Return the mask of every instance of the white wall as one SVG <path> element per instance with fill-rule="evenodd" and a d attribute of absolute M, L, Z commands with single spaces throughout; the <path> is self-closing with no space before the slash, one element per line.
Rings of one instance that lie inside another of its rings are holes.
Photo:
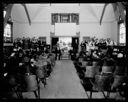
<path fill-rule="evenodd" d="M 14 39 L 17 37 L 24 37 L 22 36 L 28 37 L 32 37 L 36 36 L 37 37 L 42 36 L 46 36 L 47 40 L 47 43 L 50 44 L 50 32 L 54 32 L 54 27 L 55 26 L 51 25 L 51 13 L 79 13 L 80 23 L 81 24 L 76 27 L 78 33 L 80 30 L 80 42 L 82 41 L 82 37 L 85 36 L 95 36 L 98 38 L 111 38 L 116 41 L 117 41 L 117 23 L 115 20 L 115 18 L 113 10 L 111 5 L 109 4 L 106 9 L 101 27 L 99 23 L 99 22 L 103 6 L 94 6 L 96 7 L 87 4 L 75 5 L 61 5 L 53 4 L 50 6 L 41 6 L 39 7 L 35 10 L 34 4 L 30 10 L 29 7 L 32 5 L 27 6 L 29 10 L 30 11 L 31 9 L 30 15 L 32 22 L 31 26 L 30 27 L 27 18 L 27 17 L 22 6 L 16 5 L 13 7 L 12 12 L 12 18 L 14 19 L 13 28 L 13 33 Z M 32 11 L 33 9 L 33 13 Z"/>
<path fill-rule="evenodd" d="M 14 39 L 18 37 L 31 37 L 29 38 L 36 37 L 42 37 L 40 36 L 44 37 L 42 36 L 46 37 L 47 43 L 48 44 L 50 44 L 50 32 L 49 34 L 50 30 L 50 24 L 49 23 L 45 23 L 45 24 L 42 23 L 38 24 L 40 23 L 34 24 L 33 23 L 30 27 L 28 24 L 22 24 L 14 23 L 13 26 L 14 24 L 13 29 L 13 33 Z"/>
<path fill-rule="evenodd" d="M 82 6 L 81 4 L 80 11 L 80 28 L 79 26 L 80 30 L 80 43 L 83 39 L 83 36 L 88 36 L 92 37 L 96 36 L 98 38 L 110 38 L 116 41 L 117 41 L 117 36 L 118 32 L 117 23 L 115 19 L 115 17 L 113 9 L 111 4 L 109 4 L 106 8 L 102 21 L 101 26 L 100 24 L 100 19 L 103 8 L 103 6 L 98 6 L 100 5 L 94 6 L 96 7 L 87 4 L 83 4 Z"/>
<path fill-rule="evenodd" d="M 35 16 L 33 13 L 34 16 L 32 18 L 31 14 L 32 15 L 32 12 L 29 13 L 31 13 L 30 17 L 32 22 L 30 26 L 28 22 L 25 21 L 29 21 L 26 18 L 26 14 L 24 13 L 22 13 L 22 17 L 20 14 L 20 18 L 17 14 L 18 14 L 20 13 L 16 10 L 17 6 L 16 8 L 17 5 L 15 5 L 15 9 L 13 6 L 12 15 L 13 19 L 15 19 L 16 19 L 16 21 L 14 20 L 13 27 L 13 34 L 14 38 L 13 39 L 17 38 L 18 37 L 31 37 L 29 38 L 35 37 L 37 38 L 42 36 L 46 37 L 47 44 L 50 44 L 50 31 L 51 23 L 50 21 L 51 19 L 49 11 L 50 11 L 49 8 L 50 7 L 40 7 L 37 9 L 38 11 L 37 10 L 38 14 L 37 12 Z M 22 8 L 19 10 L 22 12 L 24 12 L 24 9 Z M 32 11 L 33 9 L 31 8 Z M 30 12 L 30 9 L 28 9 L 29 10 Z"/>
<path fill-rule="evenodd" d="M 75 36 L 76 34 L 76 23 L 55 23 L 55 35 L 58 36 Z"/>
<path fill-rule="evenodd" d="M 99 25 L 99 23 L 91 23 L 87 22 L 85 23 L 81 23 L 80 26 L 80 41 L 84 40 L 83 39 L 83 36 L 88 36 L 92 37 L 96 36 L 98 38 L 110 38 L 116 41 L 117 41 L 117 26 L 116 22 L 108 23 L 102 23 L 102 25 Z"/>
<path fill-rule="evenodd" d="M 62 4 L 52 4 L 51 7 L 51 12 L 54 13 L 79 13 L 80 11 L 80 6 L 78 5 L 66 4 L 68 5 Z"/>

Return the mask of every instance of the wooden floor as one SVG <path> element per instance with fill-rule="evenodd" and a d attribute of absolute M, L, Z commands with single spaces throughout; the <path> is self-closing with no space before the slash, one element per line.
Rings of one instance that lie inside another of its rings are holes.
<path fill-rule="evenodd" d="M 40 97 L 41 99 L 50 98 L 83 98 L 88 99 L 87 95 L 88 91 L 86 94 L 86 92 L 81 84 L 80 80 L 76 72 L 76 69 L 75 69 L 72 61 L 70 60 L 58 60 L 60 61 L 56 61 L 56 64 L 52 73 L 51 72 L 51 76 L 47 80 L 47 86 L 44 88 L 43 84 L 41 82 L 40 85 L 41 89 L 40 90 L 41 94 L 40 92 Z M 25 98 L 29 98 L 30 100 L 30 98 L 35 99 L 34 93 L 30 92 L 25 92 L 27 93 L 23 93 L 23 97 Z M 92 98 L 96 98 L 101 99 L 105 97 L 101 94 L 103 93 L 97 92 L 99 93 L 93 93 Z M 110 95 L 112 99 L 116 97 L 116 94 L 114 93 Z"/>

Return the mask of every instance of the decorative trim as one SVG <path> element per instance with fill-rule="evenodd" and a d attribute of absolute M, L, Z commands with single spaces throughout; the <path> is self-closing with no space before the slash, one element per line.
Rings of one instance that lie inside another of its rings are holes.
<path fill-rule="evenodd" d="M 54 25 L 56 23 L 76 23 L 78 26 L 79 22 L 79 14 L 77 13 L 52 13 L 51 16 L 51 24 Z"/>
<path fill-rule="evenodd" d="M 13 46 L 13 43 L 4 43 L 3 46 Z"/>

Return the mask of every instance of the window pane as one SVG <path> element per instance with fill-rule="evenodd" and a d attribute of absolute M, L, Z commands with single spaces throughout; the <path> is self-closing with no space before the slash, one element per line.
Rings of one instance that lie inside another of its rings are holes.
<path fill-rule="evenodd" d="M 4 11 L 4 18 L 6 14 L 6 11 Z"/>
<path fill-rule="evenodd" d="M 119 42 L 122 43 L 126 43 L 126 31 L 124 23 L 121 23 L 120 26 L 120 30 L 119 34 L 120 32 L 119 37 Z"/>

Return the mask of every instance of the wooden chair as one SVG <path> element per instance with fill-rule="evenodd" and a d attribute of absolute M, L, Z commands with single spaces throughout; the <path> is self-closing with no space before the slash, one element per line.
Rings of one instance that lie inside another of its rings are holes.
<path fill-rule="evenodd" d="M 124 75 L 114 75 L 114 82 L 112 83 L 111 90 L 113 92 L 119 93 L 121 96 L 126 96 L 124 95 L 126 91 L 125 92 L 125 87 L 128 83 L 127 79 L 128 81 L 128 77 Z M 123 93 L 123 94 L 122 95 L 122 93 Z"/>
<path fill-rule="evenodd" d="M 8 75 L 6 79 L 5 79 L 7 84 L 9 85 L 6 85 L 10 87 L 6 87 L 10 89 L 9 90 L 15 93 L 16 93 L 18 99 L 22 99 L 23 98 L 22 93 L 23 92 L 18 91 L 19 86 L 21 86 L 17 83 L 16 78 L 16 76 L 12 75 Z"/>
<path fill-rule="evenodd" d="M 93 86 L 92 89 L 90 93 L 90 98 L 92 98 L 92 92 L 97 92 L 101 91 L 106 99 L 107 98 L 108 98 L 110 94 L 111 87 L 113 79 L 113 74 L 109 73 L 105 74 L 99 75 L 96 75 L 94 80 L 95 81 L 91 80 L 90 81 Z M 107 95 L 105 95 L 105 93 L 103 92 L 107 91 Z"/>
<path fill-rule="evenodd" d="M 36 98 L 40 98 L 40 92 L 38 84 L 36 75 L 25 75 L 26 89 L 27 92 L 34 92 L 34 93 L 36 97 Z M 38 89 L 38 95 L 36 92 Z"/>
<path fill-rule="evenodd" d="M 100 92 L 98 91 L 102 92 L 102 93 L 106 99 L 107 98 L 109 97 L 111 87 L 113 75 L 111 74 L 106 74 L 100 75 L 102 74 L 96 75 L 93 73 L 95 72 L 91 73 L 93 72 L 89 72 L 92 74 L 89 75 L 88 73 L 84 79 L 83 84 L 83 85 L 85 89 L 85 91 L 89 99 L 90 98 L 91 100 L 92 96 L 92 93 L 95 92 Z M 88 95 L 87 91 L 90 91 L 90 95 Z M 107 91 L 107 95 L 105 95 L 105 93 L 103 92 Z"/>
<path fill-rule="evenodd" d="M 95 68 L 92 66 L 87 65 L 85 68 L 86 68 L 85 72 L 84 73 L 84 78 L 82 80 L 82 84 L 89 99 L 90 97 L 87 92 L 88 91 L 92 92 L 91 91 L 93 86 L 90 81 L 90 80 L 94 80 L 95 72 Z"/>

